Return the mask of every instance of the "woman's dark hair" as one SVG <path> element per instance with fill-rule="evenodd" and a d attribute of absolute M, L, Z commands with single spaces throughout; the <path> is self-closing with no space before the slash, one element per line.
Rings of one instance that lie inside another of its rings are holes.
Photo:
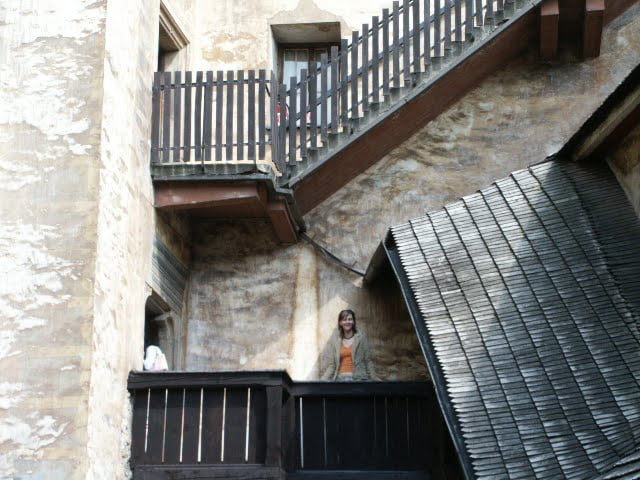
<path fill-rule="evenodd" d="M 354 311 L 349 309 L 346 309 L 341 311 L 338 316 L 338 327 L 340 334 L 341 337 L 344 338 L 344 333 L 343 329 L 340 325 L 340 321 L 341 321 L 349 315 L 351 315 L 353 319 L 353 330 L 354 334 L 357 333 L 356 322 L 356 316 Z"/>

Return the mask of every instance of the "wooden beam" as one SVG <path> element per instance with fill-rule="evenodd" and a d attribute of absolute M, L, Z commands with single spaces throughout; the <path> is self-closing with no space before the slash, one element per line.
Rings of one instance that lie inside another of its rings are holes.
<path fill-rule="evenodd" d="M 583 22 L 582 54 L 583 58 L 594 58 L 600 55 L 601 42 L 604 22 L 604 17 L 605 5 L 604 0 L 585 0 L 585 10 Z"/>
<path fill-rule="evenodd" d="M 285 244 L 291 244 L 296 243 L 298 238 L 296 225 L 290 210 L 286 202 L 282 198 L 269 203 L 266 208 L 267 212 L 279 241 Z"/>
<path fill-rule="evenodd" d="M 546 0 L 541 4 L 540 13 L 540 56 L 542 60 L 547 61 L 556 58 L 558 51 L 558 29 L 560 12 L 558 0 Z"/>
<path fill-rule="evenodd" d="M 177 181 L 175 182 L 157 182 L 154 186 L 156 209 L 170 211 L 195 209 L 256 203 L 265 207 L 267 203 L 267 193 L 264 187 L 254 182 L 250 183 L 189 182 Z"/>

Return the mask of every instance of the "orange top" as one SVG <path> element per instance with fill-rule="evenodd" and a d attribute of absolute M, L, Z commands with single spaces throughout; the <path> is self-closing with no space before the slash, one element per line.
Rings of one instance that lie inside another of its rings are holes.
<path fill-rule="evenodd" d="M 339 373 L 353 373 L 353 364 L 352 347 L 346 347 L 341 342 L 340 357 L 340 364 Z"/>

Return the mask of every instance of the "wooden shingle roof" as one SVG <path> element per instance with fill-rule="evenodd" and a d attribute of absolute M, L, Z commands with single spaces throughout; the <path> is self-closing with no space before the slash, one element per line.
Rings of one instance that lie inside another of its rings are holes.
<path fill-rule="evenodd" d="M 640 222 L 610 170 L 606 166 L 582 165 L 555 160 L 519 171 L 479 192 L 408 223 L 392 228 L 384 244 L 412 315 L 442 407 L 468 478 L 541 478 L 548 479 L 637 478 L 640 441 L 640 340 L 638 318 L 640 303 Z M 602 476 L 617 471 L 619 476 Z"/>

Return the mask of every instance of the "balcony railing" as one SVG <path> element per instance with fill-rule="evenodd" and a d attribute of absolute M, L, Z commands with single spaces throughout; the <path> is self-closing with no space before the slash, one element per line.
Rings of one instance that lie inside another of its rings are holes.
<path fill-rule="evenodd" d="M 431 384 L 407 382 L 309 382 L 293 383 L 285 372 L 162 373 L 131 373 L 128 387 L 133 396 L 132 453 L 131 462 L 135 478 L 144 478 L 145 472 L 159 476 L 175 474 L 187 475 L 206 474 L 208 478 L 228 478 L 232 472 L 244 472 L 244 478 L 285 478 L 287 472 L 345 470 L 430 471 L 437 460 L 435 452 L 443 450 L 437 432 L 440 419 Z"/>
<path fill-rule="evenodd" d="M 339 143 L 339 137 L 351 135 L 363 120 L 376 112 L 382 104 L 401 101 L 400 89 L 415 86 L 421 77 L 440 65 L 443 58 L 461 52 L 465 46 L 478 45 L 485 31 L 502 22 L 515 8 L 514 0 L 402 0 L 393 2 L 393 8 L 382 10 L 382 17 L 373 16 L 370 24 L 363 24 L 361 32 L 354 31 L 350 43 L 346 40 L 321 57 L 321 62 L 287 80 L 292 87 L 287 90 L 281 79 L 262 70 L 216 72 L 156 73 L 153 88 L 152 139 L 151 160 L 154 165 L 200 165 L 204 171 L 206 165 L 271 163 L 284 179 L 308 160 L 316 158 L 319 150 Z"/>

